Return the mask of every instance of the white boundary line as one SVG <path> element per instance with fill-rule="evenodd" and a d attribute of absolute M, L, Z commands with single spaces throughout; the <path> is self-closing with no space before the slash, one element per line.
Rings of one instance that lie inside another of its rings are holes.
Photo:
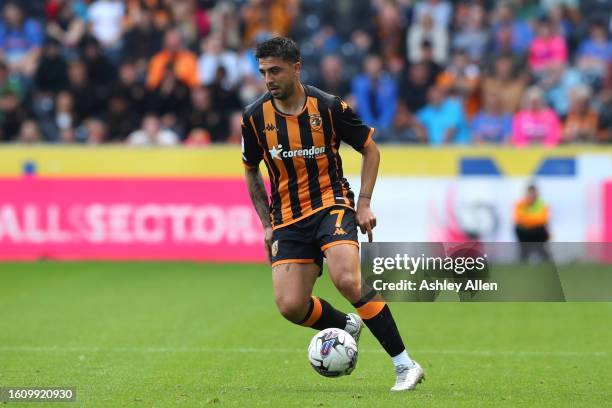
<path fill-rule="evenodd" d="M 274 348 L 236 348 L 232 347 L 224 348 L 200 347 L 98 347 L 66 346 L 0 346 L 0 352 L 5 353 L 69 353 L 73 352 L 88 353 L 104 352 L 109 353 L 232 353 L 305 353 L 306 349 Z M 609 357 L 612 353 L 603 351 L 522 351 L 500 350 L 450 350 L 446 349 L 436 350 L 422 350 L 414 349 L 409 352 L 413 354 L 480 356 L 539 357 L 547 357 L 584 357 L 588 356 L 597 357 Z M 382 349 L 361 349 L 359 353 L 384 353 Z"/>

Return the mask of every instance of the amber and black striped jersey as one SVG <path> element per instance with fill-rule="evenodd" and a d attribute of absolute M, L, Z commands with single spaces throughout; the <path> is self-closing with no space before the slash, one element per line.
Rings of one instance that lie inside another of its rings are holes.
<path fill-rule="evenodd" d="M 246 108 L 243 114 L 242 133 L 242 156 L 244 165 L 248 168 L 257 167 L 262 159 L 265 161 L 271 183 L 270 211 L 272 224 L 274 229 L 293 223 L 327 207 L 338 205 L 354 208 L 354 195 L 343 175 L 342 162 L 339 153 L 340 142 L 344 141 L 359 151 L 370 143 L 374 129 L 364 124 L 343 100 L 311 86 L 304 85 L 307 100 L 303 109 L 298 115 L 288 115 L 281 112 L 274 106 L 273 98 L 269 92 L 265 94 Z"/>

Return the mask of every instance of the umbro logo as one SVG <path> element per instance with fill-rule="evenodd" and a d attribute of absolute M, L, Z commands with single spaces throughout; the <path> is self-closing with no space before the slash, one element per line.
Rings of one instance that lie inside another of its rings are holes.
<path fill-rule="evenodd" d="M 278 131 L 278 129 L 274 124 L 268 123 L 264 128 L 264 132 Z"/>

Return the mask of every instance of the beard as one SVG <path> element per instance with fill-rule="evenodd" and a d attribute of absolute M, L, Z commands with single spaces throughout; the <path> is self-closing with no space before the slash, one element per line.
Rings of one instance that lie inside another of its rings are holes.
<path fill-rule="evenodd" d="M 272 91 L 270 91 L 273 95 L 274 98 L 280 100 L 286 100 L 289 96 L 289 92 L 285 89 L 281 87 L 280 87 Z"/>

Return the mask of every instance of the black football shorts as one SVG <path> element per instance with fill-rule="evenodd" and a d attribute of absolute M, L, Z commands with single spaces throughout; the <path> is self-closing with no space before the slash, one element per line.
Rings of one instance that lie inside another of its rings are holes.
<path fill-rule="evenodd" d="M 285 263 L 316 263 L 322 270 L 324 251 L 331 246 L 343 243 L 359 246 L 358 241 L 355 211 L 351 208 L 340 206 L 333 206 L 319 211 L 303 219 L 273 231 L 271 252 L 272 256 L 272 267 Z"/>

